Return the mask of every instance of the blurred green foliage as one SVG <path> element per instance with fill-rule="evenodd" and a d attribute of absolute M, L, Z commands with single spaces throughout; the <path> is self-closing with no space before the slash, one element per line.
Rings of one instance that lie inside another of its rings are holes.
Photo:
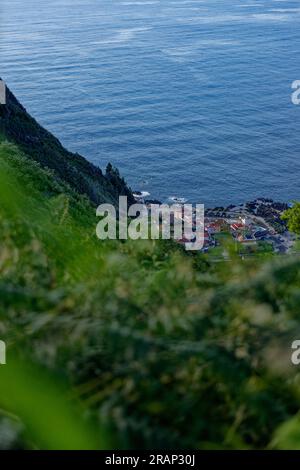
<path fill-rule="evenodd" d="M 122 242 L 97 240 L 95 235 L 96 219 L 94 210 L 87 200 L 56 179 L 53 174 L 28 159 L 12 144 L 2 141 L 0 148 L 0 230 L 1 238 L 0 261 L 0 338 L 7 342 L 7 366 L 0 366 L 0 441 L 8 448 L 79 448 L 108 446 L 106 434 L 113 436 L 113 446 L 120 448 L 175 448 L 222 449 L 299 448 L 300 372 L 290 361 L 292 340 L 299 338 L 300 258 L 260 258 L 242 261 L 236 256 L 234 247 L 228 246 L 228 261 L 214 263 L 200 254 L 186 254 L 179 246 L 167 241 Z M 11 351 L 33 364 L 31 373 L 10 361 Z"/>
<path fill-rule="evenodd" d="M 282 217 L 283 220 L 287 221 L 288 227 L 290 231 L 300 235 L 300 204 L 299 202 L 295 202 L 292 207 L 285 211 Z"/>
<path fill-rule="evenodd" d="M 68 399 L 68 390 L 62 382 L 56 377 L 52 378 L 42 367 L 33 366 L 23 350 L 23 357 L 17 359 L 10 354 L 10 359 L 7 367 L 2 367 L 0 374 L 1 378 L 0 387 L 0 406 L 4 408 L 7 416 L 13 416 L 15 421 L 21 420 L 27 425 L 22 431 L 23 442 L 30 446 L 51 450 L 89 450 L 106 449 L 110 447 L 106 431 L 93 425 L 77 411 L 78 403 L 72 403 L 70 396 Z"/>

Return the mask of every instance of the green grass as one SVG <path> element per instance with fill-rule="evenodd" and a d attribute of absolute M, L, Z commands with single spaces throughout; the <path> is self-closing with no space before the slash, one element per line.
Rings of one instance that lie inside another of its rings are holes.
<path fill-rule="evenodd" d="M 11 436 L 6 448 L 87 448 L 87 441 L 100 448 L 107 445 L 108 434 L 115 447 L 132 448 L 275 448 L 299 447 L 298 435 L 295 429 L 300 403 L 298 368 L 290 364 L 291 342 L 299 337 L 300 261 L 296 256 L 279 259 L 252 259 L 242 262 L 232 249 L 227 249 L 230 261 L 211 264 L 208 257 L 197 254 L 185 254 L 179 246 L 167 241 L 127 242 L 96 240 L 95 229 L 97 221 L 94 209 L 87 200 L 29 158 L 16 146 L 2 140 L 0 147 L 0 229 L 1 239 L 0 262 L 0 338 L 7 342 L 8 365 L 0 367 L 0 408 L 0 436 Z M 9 360 L 16 356 L 26 358 L 34 371 L 43 369 L 43 374 L 32 373 L 33 380 L 26 381 L 18 363 Z M 78 427 L 74 435 L 68 431 L 76 419 Z M 32 412 L 33 402 L 37 403 L 38 414 Z M 54 434 L 55 426 L 67 431 Z"/>

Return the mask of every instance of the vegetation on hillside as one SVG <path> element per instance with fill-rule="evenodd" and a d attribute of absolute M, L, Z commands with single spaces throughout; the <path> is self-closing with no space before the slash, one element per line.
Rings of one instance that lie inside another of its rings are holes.
<path fill-rule="evenodd" d="M 283 220 L 287 221 L 288 227 L 288 229 L 292 232 L 297 233 L 295 234 L 300 235 L 300 202 L 295 202 L 291 208 L 287 209 L 283 215 Z"/>
<path fill-rule="evenodd" d="M 168 241 L 98 241 L 94 233 L 97 222 L 94 209 L 88 199 L 58 178 L 56 171 L 43 168 L 19 147 L 2 138 L 0 146 L 0 338 L 7 342 L 7 366 L 0 366 L 0 448 L 101 448 L 109 446 L 128 448 L 168 448 L 221 449 L 300 448 L 299 426 L 300 390 L 300 369 L 291 363 L 291 342 L 299 338 L 300 260 L 295 257 L 250 260 L 242 262 L 228 246 L 230 261 L 213 263 L 199 254 L 187 254 L 178 246 Z"/>
<path fill-rule="evenodd" d="M 71 153 L 63 147 L 57 138 L 37 123 L 37 121 L 30 116 L 7 87 L 7 104 L 4 106 L 0 106 L 0 133 L 10 141 L 16 144 L 27 154 L 30 159 L 34 159 L 44 167 L 52 169 L 56 178 L 67 182 L 73 189 L 82 194 L 86 194 L 93 203 L 98 204 L 105 202 L 117 203 L 119 195 L 124 195 L 128 197 L 129 203 L 134 201 L 132 193 L 119 173 L 109 165 L 109 172 L 105 174 L 97 167 L 78 154 Z"/>

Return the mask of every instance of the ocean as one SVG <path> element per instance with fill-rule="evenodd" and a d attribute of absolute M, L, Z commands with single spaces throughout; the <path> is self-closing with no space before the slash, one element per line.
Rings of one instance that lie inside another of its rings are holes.
<path fill-rule="evenodd" d="M 0 75 L 31 114 L 59 138 L 65 146 L 103 168 L 109 162 L 118 167 L 132 188 L 164 201 L 175 196 L 208 206 L 235 204 L 261 197 L 285 201 L 300 199 L 300 107 L 291 104 L 292 82 L 300 79 L 300 1 L 269 0 L 53 0 L 0 0 Z"/>

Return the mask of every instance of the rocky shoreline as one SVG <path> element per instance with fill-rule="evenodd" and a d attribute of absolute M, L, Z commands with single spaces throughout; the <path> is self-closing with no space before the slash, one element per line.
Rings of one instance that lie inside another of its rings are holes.
<path fill-rule="evenodd" d="M 204 214 L 208 217 L 226 217 L 239 214 L 242 215 L 250 215 L 262 219 L 273 228 L 276 233 L 284 233 L 287 229 L 286 222 L 281 219 L 283 212 L 289 208 L 291 204 L 275 201 L 272 199 L 262 198 L 258 198 L 252 201 L 237 205 L 231 205 L 225 208 L 223 207 L 218 207 L 211 209 L 206 209 Z"/>
<path fill-rule="evenodd" d="M 256 198 L 258 199 L 237 205 L 232 204 L 226 207 L 221 206 L 217 206 L 213 208 L 205 208 L 205 216 L 210 217 L 227 218 L 229 217 L 248 214 L 254 216 L 264 219 L 277 233 L 283 233 L 287 230 L 286 223 L 281 218 L 283 212 L 289 208 L 291 204 L 275 201 L 273 199 L 263 198 Z M 143 201 L 147 206 L 153 204 L 163 204 L 159 199 L 151 199 L 147 197 L 143 197 L 143 193 L 137 191 L 133 193 L 137 202 Z M 180 198 L 174 198 L 172 202 L 170 201 L 169 205 L 176 203 L 182 203 Z"/>

